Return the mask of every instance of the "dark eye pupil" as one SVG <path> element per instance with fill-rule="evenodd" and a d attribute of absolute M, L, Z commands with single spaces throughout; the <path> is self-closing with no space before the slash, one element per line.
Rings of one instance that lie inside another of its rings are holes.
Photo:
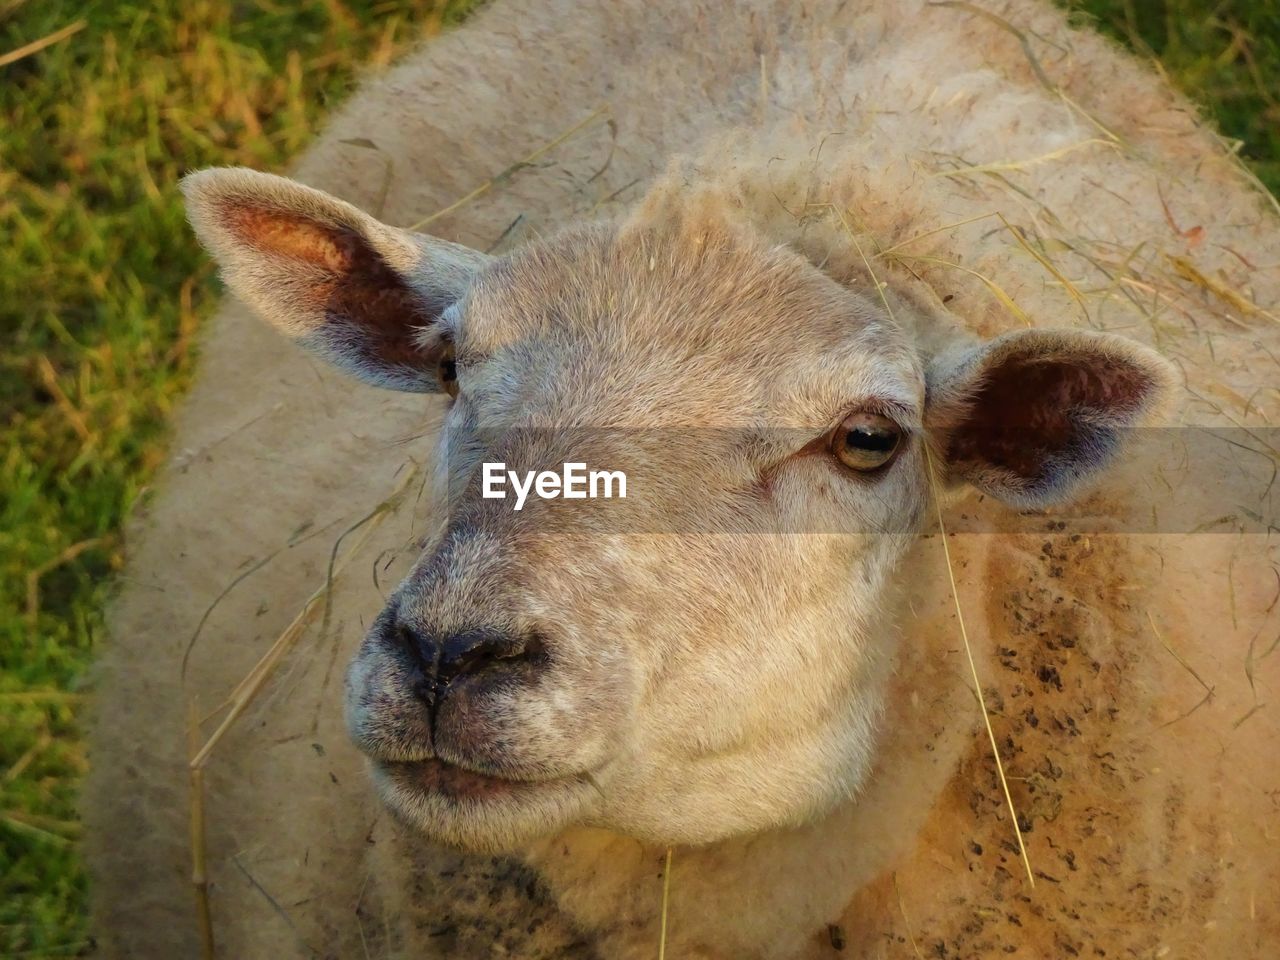
<path fill-rule="evenodd" d="M 445 382 L 457 380 L 456 360 L 452 359 L 445 359 L 440 362 L 440 376 Z"/>
<path fill-rule="evenodd" d="M 859 426 L 849 430 L 845 438 L 846 447 L 858 450 L 881 453 L 893 450 L 898 438 L 892 431 L 874 429 L 869 427 Z"/>

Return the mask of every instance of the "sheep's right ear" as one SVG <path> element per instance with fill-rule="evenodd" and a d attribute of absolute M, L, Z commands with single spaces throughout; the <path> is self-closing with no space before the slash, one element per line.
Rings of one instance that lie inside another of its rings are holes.
<path fill-rule="evenodd" d="M 422 335 L 460 297 L 489 258 L 468 248 L 385 225 L 349 204 L 324 193 L 283 178 L 237 168 L 203 170 L 182 180 L 189 218 L 198 237 L 219 263 L 224 281 L 233 292 L 284 333 L 340 367 L 377 386 L 421 393 L 439 389 L 435 369 L 439 357 L 420 345 L 433 339 Z"/>
<path fill-rule="evenodd" d="M 926 424 L 940 446 L 947 478 L 970 483 L 987 494 L 1020 508 L 1039 508 L 1063 501 L 1076 487 L 1099 474 L 1116 456 L 1128 431 L 1153 415 L 1170 395 L 1176 380 L 1171 365 L 1151 350 L 1123 337 L 1087 331 L 1033 329 L 1016 331 L 981 344 L 963 346 L 933 358 L 929 364 Z"/>

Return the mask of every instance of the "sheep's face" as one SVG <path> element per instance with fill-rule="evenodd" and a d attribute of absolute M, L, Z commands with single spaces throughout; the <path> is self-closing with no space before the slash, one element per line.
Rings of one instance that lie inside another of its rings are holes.
<path fill-rule="evenodd" d="M 452 394 L 439 445 L 432 493 L 438 528 L 362 644 L 348 674 L 348 723 L 390 808 L 438 839 L 484 850 L 512 846 L 585 822 L 661 843 L 693 843 L 799 822 L 855 794 L 868 772 L 893 634 L 893 572 L 929 506 L 930 477 L 968 481 L 1018 504 L 1046 503 L 1102 462 L 1117 430 L 1149 407 L 1166 376 L 1157 359 L 1112 337 L 1039 332 L 925 355 L 898 316 L 836 284 L 806 260 L 715 219 L 687 216 L 580 230 L 498 260 L 394 230 L 312 190 L 244 172 L 219 172 L 189 180 L 193 221 L 239 293 L 302 342 L 380 384 L 422 390 L 438 384 Z M 565 464 L 581 464 L 583 498 L 549 497 L 551 482 L 519 495 L 530 471 L 565 475 Z M 591 470 L 625 474 L 626 498 L 591 499 Z"/>
<path fill-rule="evenodd" d="M 925 384 L 920 363 L 900 329 L 794 255 L 726 237 L 592 229 L 489 264 L 423 341 L 428 351 L 447 338 L 458 385 L 438 443 L 434 512 L 442 525 L 368 637 L 350 672 L 348 711 L 355 739 L 375 760 L 376 778 L 392 806 L 436 835 L 468 844 L 512 843 L 582 820 L 660 842 L 696 842 L 802 818 L 853 791 L 867 772 L 890 628 L 882 619 L 891 570 L 928 502 L 920 427 Z M 569 499 L 519 498 L 508 481 L 503 499 L 483 497 L 485 462 L 524 475 L 580 462 L 584 473 L 609 470 L 626 476 L 626 497 Z"/>

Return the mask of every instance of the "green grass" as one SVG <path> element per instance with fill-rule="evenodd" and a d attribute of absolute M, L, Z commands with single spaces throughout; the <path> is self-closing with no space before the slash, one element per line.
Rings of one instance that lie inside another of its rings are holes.
<path fill-rule="evenodd" d="M 6 348 L 0 357 L 0 810 L 0 956 L 67 956 L 86 949 L 85 878 L 77 856 L 76 786 L 86 766 L 79 728 L 86 671 L 102 629 L 101 606 L 125 554 L 120 525 L 165 456 L 166 425 L 192 374 L 194 334 L 215 303 L 216 285 L 186 230 L 173 185 L 183 171 L 203 165 L 237 163 L 276 169 L 308 143 L 330 103 L 344 96 L 362 71 L 377 68 L 473 0 L 322 0 L 145 0 L 0 0 L 0 56 L 79 23 L 78 31 L 0 69 L 0 327 Z M 1158 56 L 1172 79 L 1202 101 L 1273 191 L 1280 185 L 1280 0 L 1229 3 L 1080 0 L 1071 6 L 1120 38 Z"/>
<path fill-rule="evenodd" d="M 5 346 L 0 362 L 0 726 L 0 955 L 73 956 L 87 942 L 84 875 L 77 857 L 76 785 L 86 766 L 78 725 L 87 666 L 102 629 L 101 606 L 125 554 L 119 526 L 164 457 L 167 423 L 192 374 L 194 333 L 215 302 L 216 286 L 184 223 L 174 184 L 183 171 L 209 164 L 239 163 L 276 169 L 308 143 L 330 103 L 346 95 L 362 71 L 383 67 L 399 52 L 456 14 L 460 4 L 405 0 L 312 2 L 187 0 L 70 2 L 63 0 L 0 0 L 0 56 L 65 27 L 83 24 L 75 34 L 0 69 L 0 324 Z"/>

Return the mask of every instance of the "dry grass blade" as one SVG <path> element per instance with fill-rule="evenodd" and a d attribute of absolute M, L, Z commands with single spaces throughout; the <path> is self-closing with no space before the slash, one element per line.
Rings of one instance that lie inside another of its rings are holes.
<path fill-rule="evenodd" d="M 992 11 L 983 8 L 965 0 L 931 0 L 929 6 L 961 9 L 985 19 L 1011 34 L 1017 39 L 1028 62 L 1036 77 L 1045 88 L 1057 92 L 1058 88 L 1048 76 L 1031 47 L 1026 33 L 1020 30 L 1007 20 Z"/>
<path fill-rule="evenodd" d="M 895 258 L 913 260 L 946 266 L 966 273 L 980 280 L 997 299 L 1020 321 L 1029 328 L 1033 326 L 1031 319 L 1016 303 L 1008 293 L 993 280 L 976 270 L 942 258 L 921 255 L 895 254 Z"/>
<path fill-rule="evenodd" d="M 1071 98 L 1060 87 L 1055 89 L 1057 96 L 1072 110 L 1092 124 L 1096 129 L 1121 148 L 1128 148 L 1127 142 L 1115 131 L 1104 124 L 1096 117 Z"/>
<path fill-rule="evenodd" d="M 1035 880 L 1017 813 L 1008 784 L 997 742 L 986 705 L 985 699 L 967 631 L 967 627 L 960 602 L 941 504 L 940 493 L 931 451 L 926 443 L 925 452 L 931 491 L 934 502 L 949 580 L 958 622 L 977 698 L 992 751 L 1000 783 L 1006 800 L 1019 850 L 1030 885 L 1035 887 Z"/>
<path fill-rule="evenodd" d="M 258 571 L 280 553 L 279 549 L 259 559 L 235 577 L 213 600 L 202 615 L 185 648 L 179 671 L 181 685 L 185 688 L 191 655 L 206 624 L 217 606 L 241 583 Z"/>
<path fill-rule="evenodd" d="M 43 386 L 53 397 L 56 405 L 66 418 L 69 424 L 85 445 L 94 443 L 94 436 L 82 414 L 72 402 L 60 385 L 57 374 L 48 358 L 41 354 L 35 361 L 36 370 Z"/>
<path fill-rule="evenodd" d="M 993 730 L 991 726 L 969 641 L 957 590 L 931 457 L 926 444 L 930 480 L 938 518 L 953 598 L 976 690 L 979 704 L 990 740 L 1000 780 L 1009 808 L 1019 847 L 1030 883 L 1034 888 L 1035 882 L 1011 795 L 1009 791 Z M 885 286 L 876 275 L 844 213 L 832 207 L 858 253 L 880 297 L 882 304 L 890 318 L 897 322 L 885 291 Z M 913 950 L 920 956 L 919 949 L 909 929 L 910 924 L 907 920 Z M 899 892 L 899 905 L 906 922 L 906 915 Z M 1009 299 L 1009 303 L 1025 320 L 1025 316 Z M 1008 223 L 1003 216 L 998 215 L 1008 228 Z M 897 889 L 897 878 L 895 873 L 894 878 L 895 892 Z"/>
<path fill-rule="evenodd" d="M 102 538 L 96 537 L 81 541 L 68 547 L 48 562 L 28 572 L 26 579 L 26 616 L 28 623 L 34 626 L 39 615 L 39 582 L 42 577 L 54 569 L 73 560 L 85 551 L 97 546 L 103 542 Z"/>
<path fill-rule="evenodd" d="M 1165 639 L 1158 629 L 1150 612 L 1148 610 L 1147 617 L 1154 634 L 1159 641 L 1180 666 L 1188 672 L 1201 686 L 1205 691 L 1204 696 L 1191 708 L 1178 716 L 1160 725 L 1159 729 L 1163 729 L 1189 717 L 1212 698 L 1215 691 Z"/>
<path fill-rule="evenodd" d="M 327 524 L 319 528 L 310 530 L 306 524 L 292 536 L 284 547 L 277 548 L 251 564 L 234 577 L 206 608 L 187 643 L 180 666 L 180 682 L 185 691 L 191 657 L 202 632 L 217 607 L 242 583 L 248 579 L 286 550 L 300 545 L 321 534 L 333 524 Z M 230 702 L 230 697 L 213 710 L 213 714 L 220 712 Z M 209 717 L 204 717 L 198 722 L 203 723 Z"/>
<path fill-rule="evenodd" d="M 1239 728 L 1253 716 L 1265 707 L 1266 703 L 1256 703 L 1244 714 L 1232 723 L 1232 729 L 1234 730 Z"/>
<path fill-rule="evenodd" d="M 1211 695 L 1215 689 L 1209 684 L 1203 678 L 1165 639 L 1157 627 L 1150 612 L 1148 610 L 1147 618 L 1154 635 L 1180 666 L 1190 674 L 1200 685 L 1206 691 L 1206 695 Z"/>
<path fill-rule="evenodd" d="M 1048 258 L 1032 247 L 1021 231 L 1008 221 L 1003 214 L 997 214 L 1007 230 L 1013 235 L 1021 247 L 1029 254 L 1060 283 L 1081 309 L 1088 323 L 1090 319 L 1086 302 L 1082 294 L 1075 286 Z"/>
<path fill-rule="evenodd" d="M 418 471 L 414 468 L 408 471 L 391 495 L 340 536 L 335 544 L 334 554 L 346 535 L 361 527 L 365 528 L 363 536 L 340 561 L 331 560 L 326 580 L 308 599 L 293 620 L 233 692 L 230 699 L 230 708 L 220 725 L 191 760 L 192 768 L 204 765 L 217 744 L 248 707 L 286 653 L 300 637 L 313 616 L 325 601 L 336 577 L 357 553 L 396 503 Z"/>
<path fill-rule="evenodd" d="M 982 221 L 998 215 L 995 211 L 961 220 L 948 223 L 912 236 L 878 252 L 874 258 L 878 259 L 888 257 L 904 247 L 929 237 L 973 223 Z"/>
<path fill-rule="evenodd" d="M 910 920 L 906 912 L 905 906 L 900 889 L 896 872 L 892 876 L 895 894 L 900 912 L 902 916 L 909 941 L 917 960 L 925 960 L 914 937 Z"/>
<path fill-rule="evenodd" d="M 885 285 L 876 275 L 844 212 L 832 206 L 831 208 L 836 214 L 840 221 L 843 228 L 860 257 L 878 294 L 886 313 L 895 324 L 897 320 L 885 292 Z"/>
<path fill-rule="evenodd" d="M 944 170 L 933 173 L 931 177 L 956 177 L 970 174 L 1015 171 L 1021 171 L 1028 167 L 1055 160 L 1091 145 L 1100 145 L 1115 149 L 1116 145 L 1111 139 L 1092 138 L 1064 146 L 1044 154 L 1018 161 L 1005 161 L 967 166 L 952 170 Z"/>
<path fill-rule="evenodd" d="M 33 816 L 19 811 L 0 811 L 0 822 L 16 832 L 25 834 L 56 846 L 68 846 L 71 842 L 69 838 L 33 822 Z"/>
<path fill-rule="evenodd" d="M 10 784 L 19 778 L 36 758 L 54 742 L 52 735 L 47 731 L 43 731 L 34 743 L 8 768 L 0 779 L 0 786 Z"/>
<path fill-rule="evenodd" d="M 78 20 L 67 26 L 0 56 L 0 68 L 7 66 L 47 48 L 73 35 L 83 29 L 87 24 L 85 20 Z"/>
<path fill-rule="evenodd" d="M 673 851 L 671 847 L 666 849 L 660 917 L 660 932 L 658 950 L 658 960 L 665 960 L 666 950 L 667 928 L 671 871 Z"/>
<path fill-rule="evenodd" d="M 82 833 L 82 826 L 79 822 L 59 819 L 18 810 L 7 810 L 0 813 L 0 817 L 10 824 L 41 834 L 48 838 L 53 838 L 59 842 L 68 842 L 78 839 Z"/>
<path fill-rule="evenodd" d="M 303 939 L 296 925 L 286 909 L 279 902 L 243 864 L 238 855 L 232 855 L 231 861 L 254 890 L 265 899 L 272 909 L 285 923 L 293 933 L 298 943 L 310 956 L 315 957 L 319 955 L 317 951 Z"/>
<path fill-rule="evenodd" d="M 1211 293 L 1246 315 L 1259 315 L 1276 322 L 1280 322 L 1280 317 L 1258 306 L 1246 297 L 1224 284 L 1204 274 L 1187 259 L 1180 256 L 1165 254 L 1165 258 L 1172 266 L 1178 276 Z"/>
<path fill-rule="evenodd" d="M 1264 627 L 1260 627 L 1251 639 L 1245 658 L 1244 671 L 1255 701 L 1257 700 L 1257 686 L 1255 672 L 1258 663 L 1270 657 L 1280 646 L 1280 631 L 1268 647 L 1261 655 L 1257 655 L 1257 643 Z M 1277 593 L 1265 611 L 1265 616 L 1270 617 L 1280 600 L 1280 569 L 1272 569 L 1277 579 Z M 1246 717 L 1256 711 L 1259 705 L 1255 704 L 1254 709 Z"/>
<path fill-rule="evenodd" d="M 601 120 L 610 113 L 610 107 L 606 104 L 595 111 L 587 117 L 517 162 L 509 166 L 448 206 L 410 225 L 407 229 L 416 231 L 424 228 L 471 202 L 507 180 L 520 170 L 532 164 L 551 151 L 566 142 L 576 134 Z"/>
<path fill-rule="evenodd" d="M 902 241 L 876 254 L 877 259 L 894 255 L 905 246 L 930 236 L 976 222 L 994 217 L 999 219 L 1005 228 L 1025 251 L 1059 282 L 1080 307 L 1087 322 L 1090 318 L 1086 301 L 1082 293 L 1048 258 L 1033 247 L 1027 240 L 1022 230 L 1014 225 L 1001 212 L 993 211 L 988 213 L 947 224 L 919 234 Z M 1018 316 L 1030 325 L 1030 321 L 1006 293 L 986 277 L 975 272 L 978 277 L 984 281 L 996 296 Z M 988 172 L 993 168 L 969 166 L 959 170 L 941 172 L 936 176 L 955 175 L 978 171 Z M 957 264 L 950 264 L 960 269 L 966 269 Z M 1096 140 L 1087 142 L 1104 143 Z"/>

